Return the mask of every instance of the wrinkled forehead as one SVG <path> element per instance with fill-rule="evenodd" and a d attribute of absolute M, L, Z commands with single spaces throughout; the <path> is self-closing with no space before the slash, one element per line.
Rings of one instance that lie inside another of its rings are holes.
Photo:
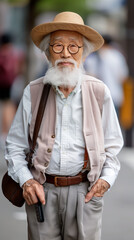
<path fill-rule="evenodd" d="M 51 33 L 50 37 L 50 41 L 61 40 L 63 41 L 70 40 L 70 41 L 73 40 L 77 42 L 78 42 L 82 43 L 83 41 L 83 36 L 81 34 L 74 31 L 60 30 L 58 31 L 54 31 L 56 32 Z"/>

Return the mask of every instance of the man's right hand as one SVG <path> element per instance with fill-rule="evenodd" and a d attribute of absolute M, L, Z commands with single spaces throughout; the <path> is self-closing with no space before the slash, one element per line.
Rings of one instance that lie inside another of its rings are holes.
<path fill-rule="evenodd" d="M 23 196 L 26 201 L 28 205 L 30 205 L 34 204 L 38 202 L 38 197 L 39 199 L 44 206 L 45 204 L 45 195 L 44 190 L 42 185 L 35 180 L 33 179 L 31 179 L 27 181 L 23 184 L 22 189 L 23 187 Z"/>

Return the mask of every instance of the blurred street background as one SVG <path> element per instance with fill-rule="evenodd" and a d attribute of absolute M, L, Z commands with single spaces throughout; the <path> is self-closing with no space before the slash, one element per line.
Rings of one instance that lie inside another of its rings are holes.
<path fill-rule="evenodd" d="M 6 164 L 4 160 L 4 150 L 5 140 L 22 95 L 24 87 L 31 81 L 39 77 L 44 75 L 48 67 L 46 59 L 42 52 L 33 45 L 30 36 L 30 31 L 34 26 L 42 23 L 51 21 L 58 12 L 65 11 L 72 11 L 76 12 L 82 16 L 86 24 L 96 29 L 105 38 L 105 45 L 97 52 L 87 57 L 84 65 L 85 71 L 89 74 L 101 79 L 109 87 L 115 106 L 121 127 L 124 139 L 124 147 L 119 155 L 119 159 L 121 163 L 121 170 L 118 178 L 114 186 L 105 196 L 105 204 L 103 217 L 102 240 L 133 240 L 134 232 L 134 193 L 133 189 L 134 177 L 134 0 L 66 0 L 68 1 L 59 0 L 0 0 L 0 182 L 6 169 Z M 24 207 L 19 209 L 13 206 L 5 199 L 0 189 L 0 240 L 16 239 L 23 240 L 27 239 L 26 218 Z"/>

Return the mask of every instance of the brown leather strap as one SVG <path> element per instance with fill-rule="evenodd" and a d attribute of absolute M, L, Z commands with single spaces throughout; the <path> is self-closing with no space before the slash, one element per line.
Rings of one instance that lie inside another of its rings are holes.
<path fill-rule="evenodd" d="M 38 136 L 38 134 L 40 127 L 44 112 L 48 96 L 50 89 L 51 86 L 48 84 L 44 85 L 44 86 L 40 102 L 37 115 L 34 129 L 33 138 L 32 145 L 32 149 L 33 151 L 36 145 L 36 141 Z"/>
<path fill-rule="evenodd" d="M 78 184 L 81 182 L 83 182 L 88 181 L 87 177 L 88 171 L 83 172 L 85 173 L 79 173 L 78 175 L 74 176 L 55 176 L 47 174 L 46 175 L 46 182 L 49 183 L 53 184 L 57 187 L 68 186 Z"/>
<path fill-rule="evenodd" d="M 34 128 L 33 137 L 32 141 L 30 141 L 30 150 L 28 154 L 26 155 L 26 159 L 28 163 L 28 166 L 31 167 L 32 165 L 32 158 L 36 144 L 36 139 L 37 141 L 38 134 L 40 127 L 44 112 L 46 106 L 47 100 L 51 86 L 50 84 L 45 84 L 43 89 L 40 101 L 38 110 L 36 118 L 36 120 Z"/>

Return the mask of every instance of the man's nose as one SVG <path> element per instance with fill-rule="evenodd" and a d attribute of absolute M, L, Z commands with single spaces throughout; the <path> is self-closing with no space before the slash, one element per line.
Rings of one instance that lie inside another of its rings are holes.
<path fill-rule="evenodd" d="M 63 57 L 67 58 L 71 56 L 71 55 L 68 50 L 66 45 L 65 47 L 64 45 L 64 48 L 62 52 L 61 53 L 61 57 Z"/>

